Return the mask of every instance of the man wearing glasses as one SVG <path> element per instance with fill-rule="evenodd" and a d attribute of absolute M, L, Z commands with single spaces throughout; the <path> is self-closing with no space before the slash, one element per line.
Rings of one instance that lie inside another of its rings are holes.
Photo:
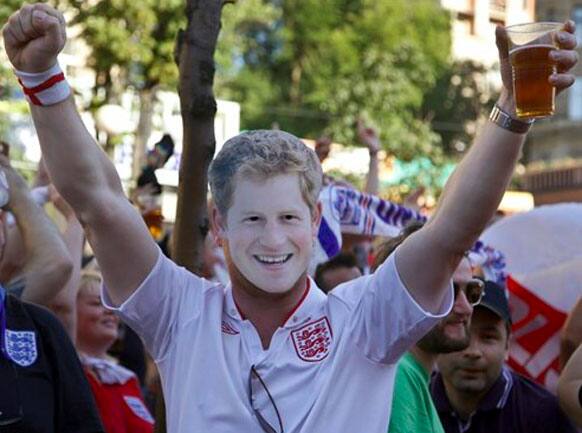
<path fill-rule="evenodd" d="M 473 276 L 473 269 L 468 258 L 464 257 L 453 274 L 454 302 L 450 313 L 423 337 L 399 360 L 393 394 L 386 397 L 393 400 L 388 433 L 422 432 L 427 433 L 445 433 L 429 392 L 430 377 L 439 353 L 447 353 L 464 349 L 469 345 L 469 325 L 473 307 L 479 304 L 483 295 L 485 282 Z M 424 222 L 414 221 L 406 226 L 399 235 L 386 241 L 377 252 L 373 270 L 386 260 L 405 239 L 423 226 Z"/>
<path fill-rule="evenodd" d="M 323 176 L 317 156 L 295 137 L 281 131 L 250 131 L 227 141 L 216 157 L 208 174 L 216 208 L 212 212 L 213 235 L 225 251 L 231 283 L 226 287 L 201 279 L 163 257 L 140 218 L 125 197 L 113 165 L 95 143 L 79 117 L 56 58 L 66 41 L 64 17 L 46 4 L 24 5 L 3 30 L 5 48 L 30 102 L 31 111 L 51 179 L 63 197 L 70 203 L 86 230 L 104 275 L 104 301 L 141 335 L 160 370 L 166 402 L 168 429 L 170 433 L 255 433 L 261 430 L 268 433 L 386 433 L 390 408 L 389 398 L 399 357 L 447 314 L 453 305 L 452 274 L 495 211 L 512 173 L 529 124 L 515 120 L 506 37 L 501 29 L 498 34 L 505 87 L 498 106 L 507 113 L 503 123 L 496 116 L 486 126 L 445 189 L 437 213 L 425 227 L 409 237 L 374 274 L 340 285 L 328 296 L 314 288 L 307 271 L 322 212 L 317 200 Z M 563 50 L 555 52 L 560 71 L 568 71 L 576 62 L 574 28 L 570 23 L 561 34 Z M 556 74 L 552 81 L 558 89 L 569 87 L 574 81 L 572 74 Z"/>
<path fill-rule="evenodd" d="M 505 363 L 509 352 L 511 321 L 509 306 L 504 289 L 491 281 L 487 281 L 482 302 L 475 308 L 470 327 L 470 340 L 468 346 L 463 350 L 441 355 L 437 358 L 438 373 L 432 380 L 431 391 L 436 407 L 446 433 L 483 433 L 487 432 L 508 433 L 576 433 L 576 429 L 560 408 L 556 396 L 530 380 L 508 369 Z"/>

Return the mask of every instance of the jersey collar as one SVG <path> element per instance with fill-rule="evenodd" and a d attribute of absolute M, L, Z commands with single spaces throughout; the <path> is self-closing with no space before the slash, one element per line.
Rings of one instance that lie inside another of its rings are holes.
<path fill-rule="evenodd" d="M 318 306 L 328 298 L 316 285 L 312 279 L 308 275 L 307 283 L 302 296 L 298 303 L 289 314 L 283 326 L 285 328 L 291 328 L 304 323 L 311 319 Z M 232 291 L 232 287 L 230 284 L 226 287 L 225 308 L 224 312 L 230 317 L 240 321 L 245 320 L 238 307 L 234 299 Z"/>
<path fill-rule="evenodd" d="M 503 408 L 507 402 L 513 383 L 513 379 L 509 370 L 504 366 L 500 375 L 491 388 L 483 398 L 477 408 L 477 412 L 486 411 Z M 431 387 L 433 398 L 437 411 L 441 413 L 451 413 L 455 411 L 450 402 L 446 392 L 441 374 L 437 373 L 434 378 Z"/>

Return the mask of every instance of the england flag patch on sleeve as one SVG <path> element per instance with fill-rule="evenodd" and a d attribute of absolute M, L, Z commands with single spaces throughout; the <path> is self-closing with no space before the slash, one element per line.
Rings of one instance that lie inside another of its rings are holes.
<path fill-rule="evenodd" d="M 132 396 L 123 396 L 124 400 L 134 414 L 139 418 L 151 424 L 154 424 L 154 419 L 145 405 L 142 400 L 136 397 Z"/>
<path fill-rule="evenodd" d="M 35 331 L 14 331 L 7 329 L 5 335 L 5 348 L 8 355 L 14 362 L 23 367 L 31 366 L 36 360 L 38 355 Z"/>

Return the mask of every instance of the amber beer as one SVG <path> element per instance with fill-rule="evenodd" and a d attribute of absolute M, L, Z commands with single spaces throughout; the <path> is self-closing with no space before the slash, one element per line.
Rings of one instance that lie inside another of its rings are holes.
<path fill-rule="evenodd" d="M 142 216 L 152 236 L 156 241 L 161 239 L 163 234 L 163 217 L 161 207 L 157 207 L 147 211 L 142 214 Z"/>
<path fill-rule="evenodd" d="M 552 45 L 533 44 L 516 48 L 510 51 L 510 58 L 513 74 L 513 83 L 517 115 L 523 118 L 546 117 L 554 114 L 555 108 L 555 87 L 549 83 L 549 77 L 556 72 L 556 64 L 549 59 L 549 52 L 556 47 Z"/>

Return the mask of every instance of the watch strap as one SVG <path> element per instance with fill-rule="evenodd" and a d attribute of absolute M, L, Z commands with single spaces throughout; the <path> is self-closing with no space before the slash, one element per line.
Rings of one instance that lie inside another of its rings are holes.
<path fill-rule="evenodd" d="M 528 120 L 519 120 L 512 117 L 507 113 L 501 109 L 497 104 L 493 108 L 489 117 L 489 120 L 500 127 L 509 131 L 520 134 L 524 134 L 528 132 L 534 122 L 534 119 Z"/>

